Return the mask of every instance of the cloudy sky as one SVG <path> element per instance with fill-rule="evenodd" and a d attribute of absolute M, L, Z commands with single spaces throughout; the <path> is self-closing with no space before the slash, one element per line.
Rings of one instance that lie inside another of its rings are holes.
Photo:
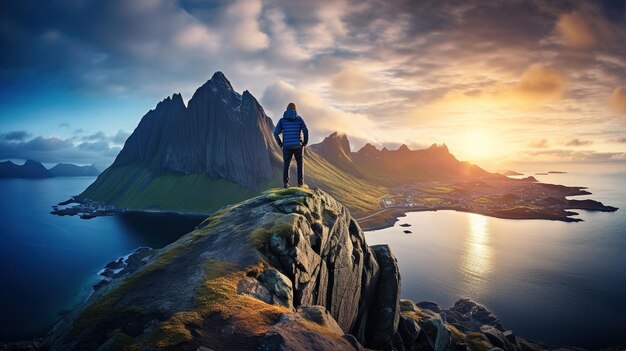
<path fill-rule="evenodd" d="M 45 1 L 0 1 L 0 159 L 34 158 L 46 163 L 65 162 L 109 164 L 143 115 L 165 97 L 181 91 L 185 100 L 217 70 L 224 72 L 238 91 L 251 90 L 275 122 L 288 102 L 294 100 L 313 133 L 313 143 L 336 130 L 348 134 L 355 150 L 366 142 L 393 147 L 405 143 L 414 149 L 434 143 L 446 143 L 457 157 L 481 164 L 496 164 L 514 161 L 601 161 L 624 162 L 626 155 L 626 18 L 625 1 L 305 1 L 246 0 L 228 1 L 185 0 L 107 1 L 74 0 Z"/>

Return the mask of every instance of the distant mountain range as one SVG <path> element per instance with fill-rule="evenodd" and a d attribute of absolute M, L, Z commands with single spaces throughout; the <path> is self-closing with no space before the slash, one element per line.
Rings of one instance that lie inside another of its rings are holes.
<path fill-rule="evenodd" d="M 84 166 L 79 166 L 74 164 L 60 163 L 49 169 L 50 173 L 55 177 L 62 177 L 85 176 L 97 176 L 101 173 L 94 165 Z"/>
<path fill-rule="evenodd" d="M 167 98 L 144 116 L 121 150 L 113 164 L 102 173 L 95 182 L 76 198 L 80 203 L 89 200 L 102 202 L 122 208 L 211 212 L 223 206 L 249 198 L 268 188 L 282 185 L 281 173 L 282 163 L 281 151 L 272 136 L 274 125 L 254 96 L 248 90 L 239 95 L 221 72 L 216 72 L 205 84 L 198 88 L 186 107 L 179 93 Z M 425 150 L 411 150 L 404 145 L 397 150 L 378 149 L 369 143 L 357 152 L 351 152 L 347 136 L 334 133 L 319 143 L 308 147 L 305 152 L 305 183 L 322 188 L 347 205 L 357 214 L 378 208 L 378 199 L 389 185 L 426 179 L 459 177 L 496 176 L 466 162 L 460 162 L 443 146 L 434 145 Z"/>
<path fill-rule="evenodd" d="M 28 160 L 22 165 L 17 165 L 11 161 L 0 162 L 0 178 L 48 178 L 54 176 L 40 163 L 32 160 Z"/>
<path fill-rule="evenodd" d="M 476 177 L 497 176 L 486 171 L 475 165 L 462 161 L 458 161 L 449 151 L 445 144 L 440 145 L 434 144 L 428 148 L 419 150 L 412 150 L 403 144 L 396 150 L 390 150 L 386 148 L 379 150 L 373 145 L 368 143 L 356 152 L 351 152 L 349 141 L 346 135 L 334 133 L 318 144 L 313 145 L 310 147 L 339 168 L 357 177 L 366 178 L 385 185 L 393 185 L 431 179 L 444 179 L 466 177 Z"/>
<path fill-rule="evenodd" d="M 32 160 L 28 160 L 22 165 L 18 165 L 10 161 L 0 162 L 0 178 L 40 178 L 61 177 L 84 176 L 96 176 L 100 174 L 100 171 L 93 166 L 80 166 L 73 164 L 60 163 L 50 169 L 46 169 L 44 165 L 39 162 Z"/>

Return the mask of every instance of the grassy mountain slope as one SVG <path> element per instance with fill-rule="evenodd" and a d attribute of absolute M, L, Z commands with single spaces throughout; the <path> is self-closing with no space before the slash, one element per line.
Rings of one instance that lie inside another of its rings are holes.
<path fill-rule="evenodd" d="M 93 200 L 110 204 L 120 208 L 143 210 L 170 210 L 175 211 L 211 213 L 224 206 L 255 196 L 268 189 L 282 185 L 282 171 L 275 167 L 274 171 L 275 177 L 270 181 L 260 184 L 255 190 L 221 179 L 212 179 L 201 173 L 188 174 L 188 175 L 171 172 L 159 174 L 140 165 L 127 165 L 122 167 L 111 167 L 104 171 L 93 184 L 77 197 L 77 201 Z M 384 188 L 361 179 L 357 179 L 334 166 L 315 153 L 307 149 L 305 153 L 305 183 L 324 189 L 348 206 L 355 215 L 360 215 L 378 208 L 378 199 L 384 192 Z M 295 180 L 295 164 L 293 164 L 291 178 Z"/>
<path fill-rule="evenodd" d="M 257 195 L 263 190 L 277 186 L 281 183 L 277 175 L 273 180 L 261 185 L 258 189 L 250 189 L 222 179 L 212 179 L 201 173 L 188 174 L 188 175 L 169 172 L 158 174 L 139 165 L 129 165 L 117 168 L 109 168 L 99 176 L 97 181 L 92 184 L 79 196 L 77 200 L 93 200 L 110 204 L 120 208 L 143 210 L 168 210 L 188 212 L 199 212 L 210 213 L 228 204 L 238 202 Z"/>

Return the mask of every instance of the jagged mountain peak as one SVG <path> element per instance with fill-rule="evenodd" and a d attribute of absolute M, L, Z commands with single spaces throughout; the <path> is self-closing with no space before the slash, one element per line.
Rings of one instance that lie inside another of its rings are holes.
<path fill-rule="evenodd" d="M 164 109 L 169 108 L 186 108 L 184 102 L 180 93 L 176 93 L 171 96 L 169 96 L 164 99 L 158 103 L 154 110 Z"/>
<path fill-rule="evenodd" d="M 443 153 L 449 153 L 449 150 L 446 144 L 445 143 L 441 144 L 433 143 L 428 149 L 428 150 L 435 151 L 439 151 Z"/>
<path fill-rule="evenodd" d="M 220 87 L 225 88 L 229 90 L 234 91 L 234 88 L 233 88 L 231 83 L 221 71 L 216 71 L 207 83 L 210 83 L 216 86 L 216 87 Z"/>
<path fill-rule="evenodd" d="M 379 151 L 374 145 L 370 143 L 366 143 L 361 149 L 359 149 L 357 153 L 360 154 L 368 154 L 375 153 Z"/>
<path fill-rule="evenodd" d="M 348 139 L 345 133 L 341 133 L 336 131 L 331 134 L 327 137 L 325 137 L 321 143 L 317 144 L 321 147 L 336 149 L 336 151 L 345 152 L 348 156 L 350 153 L 350 144 Z"/>
<path fill-rule="evenodd" d="M 311 147 L 314 151 L 339 168 L 357 177 L 361 178 L 362 176 L 359 170 L 355 166 L 352 158 L 352 154 L 349 141 L 345 133 L 335 132 L 323 139 L 323 141 L 317 144 L 311 145 Z"/>
<path fill-rule="evenodd" d="M 407 151 L 411 151 L 406 144 L 402 144 L 398 149 L 398 151 L 407 152 Z"/>

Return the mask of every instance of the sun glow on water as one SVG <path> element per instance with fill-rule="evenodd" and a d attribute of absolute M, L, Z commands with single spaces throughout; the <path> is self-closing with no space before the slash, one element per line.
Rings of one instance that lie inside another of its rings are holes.
<path fill-rule="evenodd" d="M 462 284 L 472 291 L 473 295 L 479 295 L 487 288 L 485 285 L 485 279 L 492 269 L 492 259 L 493 255 L 490 243 L 490 238 L 487 217 L 477 214 L 467 213 L 468 225 L 468 234 L 465 241 L 466 249 L 461 259 L 461 263 L 463 275 L 461 278 Z"/>

